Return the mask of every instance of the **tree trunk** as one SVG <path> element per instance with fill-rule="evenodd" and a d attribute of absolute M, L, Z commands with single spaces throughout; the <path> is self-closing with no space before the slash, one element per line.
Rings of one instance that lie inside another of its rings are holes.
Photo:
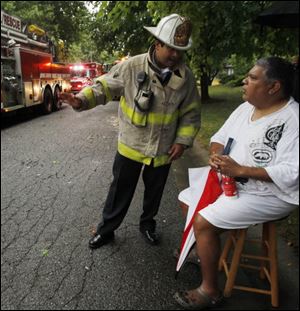
<path fill-rule="evenodd" d="M 210 99 L 208 89 L 209 84 L 209 80 L 207 74 L 204 72 L 203 72 L 200 79 L 201 87 L 201 101 L 204 102 Z"/>

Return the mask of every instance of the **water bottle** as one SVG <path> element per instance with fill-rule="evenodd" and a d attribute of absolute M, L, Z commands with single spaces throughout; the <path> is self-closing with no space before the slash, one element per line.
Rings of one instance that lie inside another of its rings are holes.
<path fill-rule="evenodd" d="M 222 175 L 222 183 L 223 189 L 225 196 L 232 199 L 236 199 L 238 197 L 236 183 L 234 178 L 233 177 L 225 176 L 227 175 Z"/>

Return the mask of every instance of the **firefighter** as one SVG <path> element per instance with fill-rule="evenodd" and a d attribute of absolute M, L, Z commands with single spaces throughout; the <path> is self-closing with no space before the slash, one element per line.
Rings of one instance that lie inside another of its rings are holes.
<path fill-rule="evenodd" d="M 161 19 L 156 27 L 143 27 L 155 37 L 155 41 L 147 53 L 135 56 L 112 67 L 109 73 L 100 79 L 100 84 L 85 88 L 78 94 L 61 93 L 60 97 L 78 111 L 90 109 L 98 105 L 105 104 L 115 97 L 120 97 L 118 147 L 113 166 L 113 178 L 103 211 L 102 220 L 99 224 L 96 232 L 89 242 L 89 247 L 93 249 L 98 248 L 114 240 L 114 231 L 119 227 L 127 212 L 134 194 L 141 170 L 145 188 L 143 206 L 143 212 L 140 218 L 140 231 L 147 242 L 153 245 L 159 244 L 159 237 L 156 231 L 156 222 L 154 218 L 158 212 L 161 199 L 171 163 L 182 155 L 185 149 L 191 147 L 200 126 L 200 98 L 192 72 L 183 62 L 184 52 L 191 47 L 191 21 L 176 14 L 172 14 Z"/>

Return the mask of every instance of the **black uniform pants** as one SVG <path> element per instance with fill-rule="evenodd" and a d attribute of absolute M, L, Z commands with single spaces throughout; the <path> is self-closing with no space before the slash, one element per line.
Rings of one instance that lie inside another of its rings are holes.
<path fill-rule="evenodd" d="M 141 163 L 128 159 L 117 152 L 113 166 L 113 181 L 110 187 L 104 208 L 102 221 L 97 228 L 97 233 L 105 236 L 110 234 L 119 227 L 125 217 L 133 197 L 143 165 L 144 167 L 142 175 L 145 187 L 143 206 L 143 212 L 140 218 L 140 230 L 155 230 L 156 223 L 154 218 L 158 212 L 161 199 L 170 168 L 170 164 L 158 167 L 153 167 L 153 163 L 150 165 L 144 165 Z"/>

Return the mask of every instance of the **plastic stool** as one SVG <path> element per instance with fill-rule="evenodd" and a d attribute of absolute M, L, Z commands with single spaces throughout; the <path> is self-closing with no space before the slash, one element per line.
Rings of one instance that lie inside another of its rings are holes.
<path fill-rule="evenodd" d="M 226 274 L 227 278 L 224 291 L 224 297 L 230 297 L 233 289 L 237 289 L 252 292 L 269 295 L 271 296 L 271 303 L 273 307 L 278 307 L 279 303 L 278 290 L 278 279 L 277 256 L 276 225 L 275 221 L 267 222 L 262 224 L 262 240 L 246 240 L 246 237 L 248 229 L 244 229 L 230 230 L 221 255 L 219 261 L 219 271 L 224 270 Z M 270 285 L 270 290 L 236 285 L 235 282 L 236 277 L 239 266 L 241 267 L 259 270 L 261 279 L 267 278 Z M 258 255 L 248 254 L 243 253 L 245 241 L 256 242 L 260 243 L 262 247 L 262 254 Z M 259 266 L 244 264 L 240 262 L 242 258 L 246 258 L 261 261 Z M 228 262 L 228 255 L 233 250 L 231 262 Z"/>

